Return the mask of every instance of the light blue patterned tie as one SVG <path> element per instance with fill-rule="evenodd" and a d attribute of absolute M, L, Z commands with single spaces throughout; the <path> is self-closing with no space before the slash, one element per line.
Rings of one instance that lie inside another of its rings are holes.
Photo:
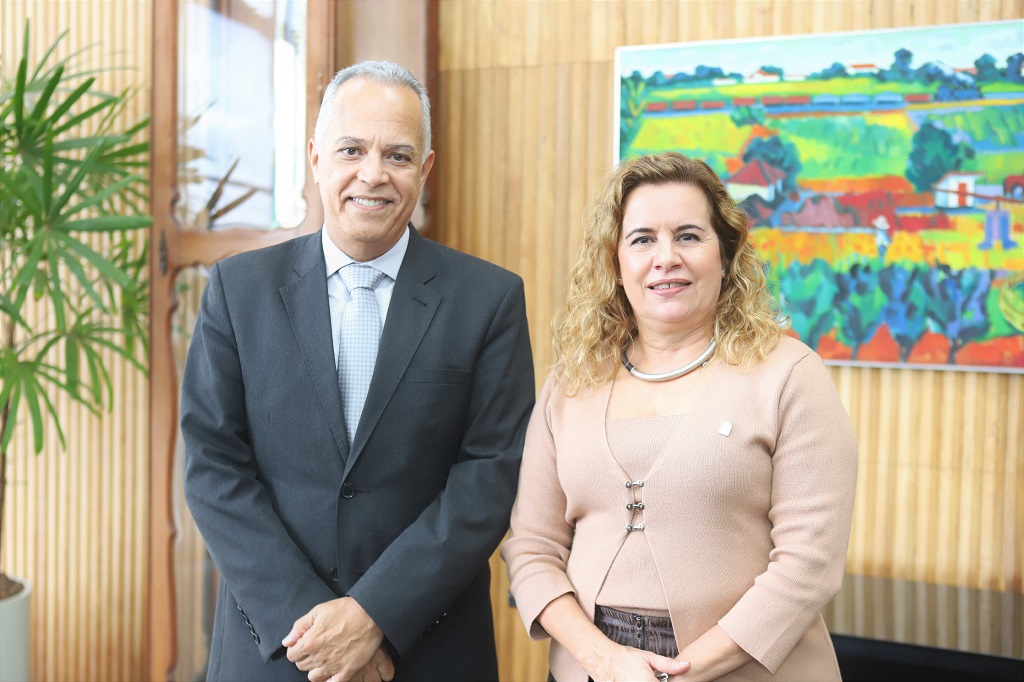
<path fill-rule="evenodd" d="M 350 300 L 343 313 L 338 353 L 338 373 L 349 444 L 353 442 L 368 391 L 375 365 L 382 326 L 374 290 L 385 274 L 369 265 L 353 263 L 343 267 L 339 272 L 350 295 Z"/>

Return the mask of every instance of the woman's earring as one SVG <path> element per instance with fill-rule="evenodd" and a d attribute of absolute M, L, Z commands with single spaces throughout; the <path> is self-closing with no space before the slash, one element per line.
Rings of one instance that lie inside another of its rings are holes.
<path fill-rule="evenodd" d="M 622 281 L 621 277 L 617 277 L 616 280 L 616 284 L 620 286 L 622 285 Z"/>

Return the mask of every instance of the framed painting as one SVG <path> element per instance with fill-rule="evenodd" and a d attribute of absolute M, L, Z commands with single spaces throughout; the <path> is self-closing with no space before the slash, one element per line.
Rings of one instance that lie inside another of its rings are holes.
<path fill-rule="evenodd" d="M 905 29 L 619 48 L 616 52 L 616 159 L 671 150 L 708 162 L 749 216 L 752 240 L 762 257 L 771 288 L 796 335 L 830 362 L 1024 373 L 1024 20 Z"/>

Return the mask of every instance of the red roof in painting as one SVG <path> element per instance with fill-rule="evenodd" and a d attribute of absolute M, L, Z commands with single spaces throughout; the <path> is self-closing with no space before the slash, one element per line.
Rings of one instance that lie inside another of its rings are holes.
<path fill-rule="evenodd" d="M 786 177 L 784 172 L 770 165 L 765 163 L 759 159 L 755 159 L 744 166 L 727 180 L 728 183 L 758 186 L 766 187 L 772 185 Z"/>

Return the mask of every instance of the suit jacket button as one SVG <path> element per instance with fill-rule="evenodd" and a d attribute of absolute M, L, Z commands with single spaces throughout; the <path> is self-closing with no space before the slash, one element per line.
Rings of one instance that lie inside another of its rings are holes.
<path fill-rule="evenodd" d="M 329 576 L 333 582 L 338 582 L 338 572 L 336 568 L 332 568 L 329 574 Z"/>
<path fill-rule="evenodd" d="M 346 499 L 351 499 L 355 494 L 355 487 L 350 483 L 343 484 L 341 489 L 342 497 Z"/>

